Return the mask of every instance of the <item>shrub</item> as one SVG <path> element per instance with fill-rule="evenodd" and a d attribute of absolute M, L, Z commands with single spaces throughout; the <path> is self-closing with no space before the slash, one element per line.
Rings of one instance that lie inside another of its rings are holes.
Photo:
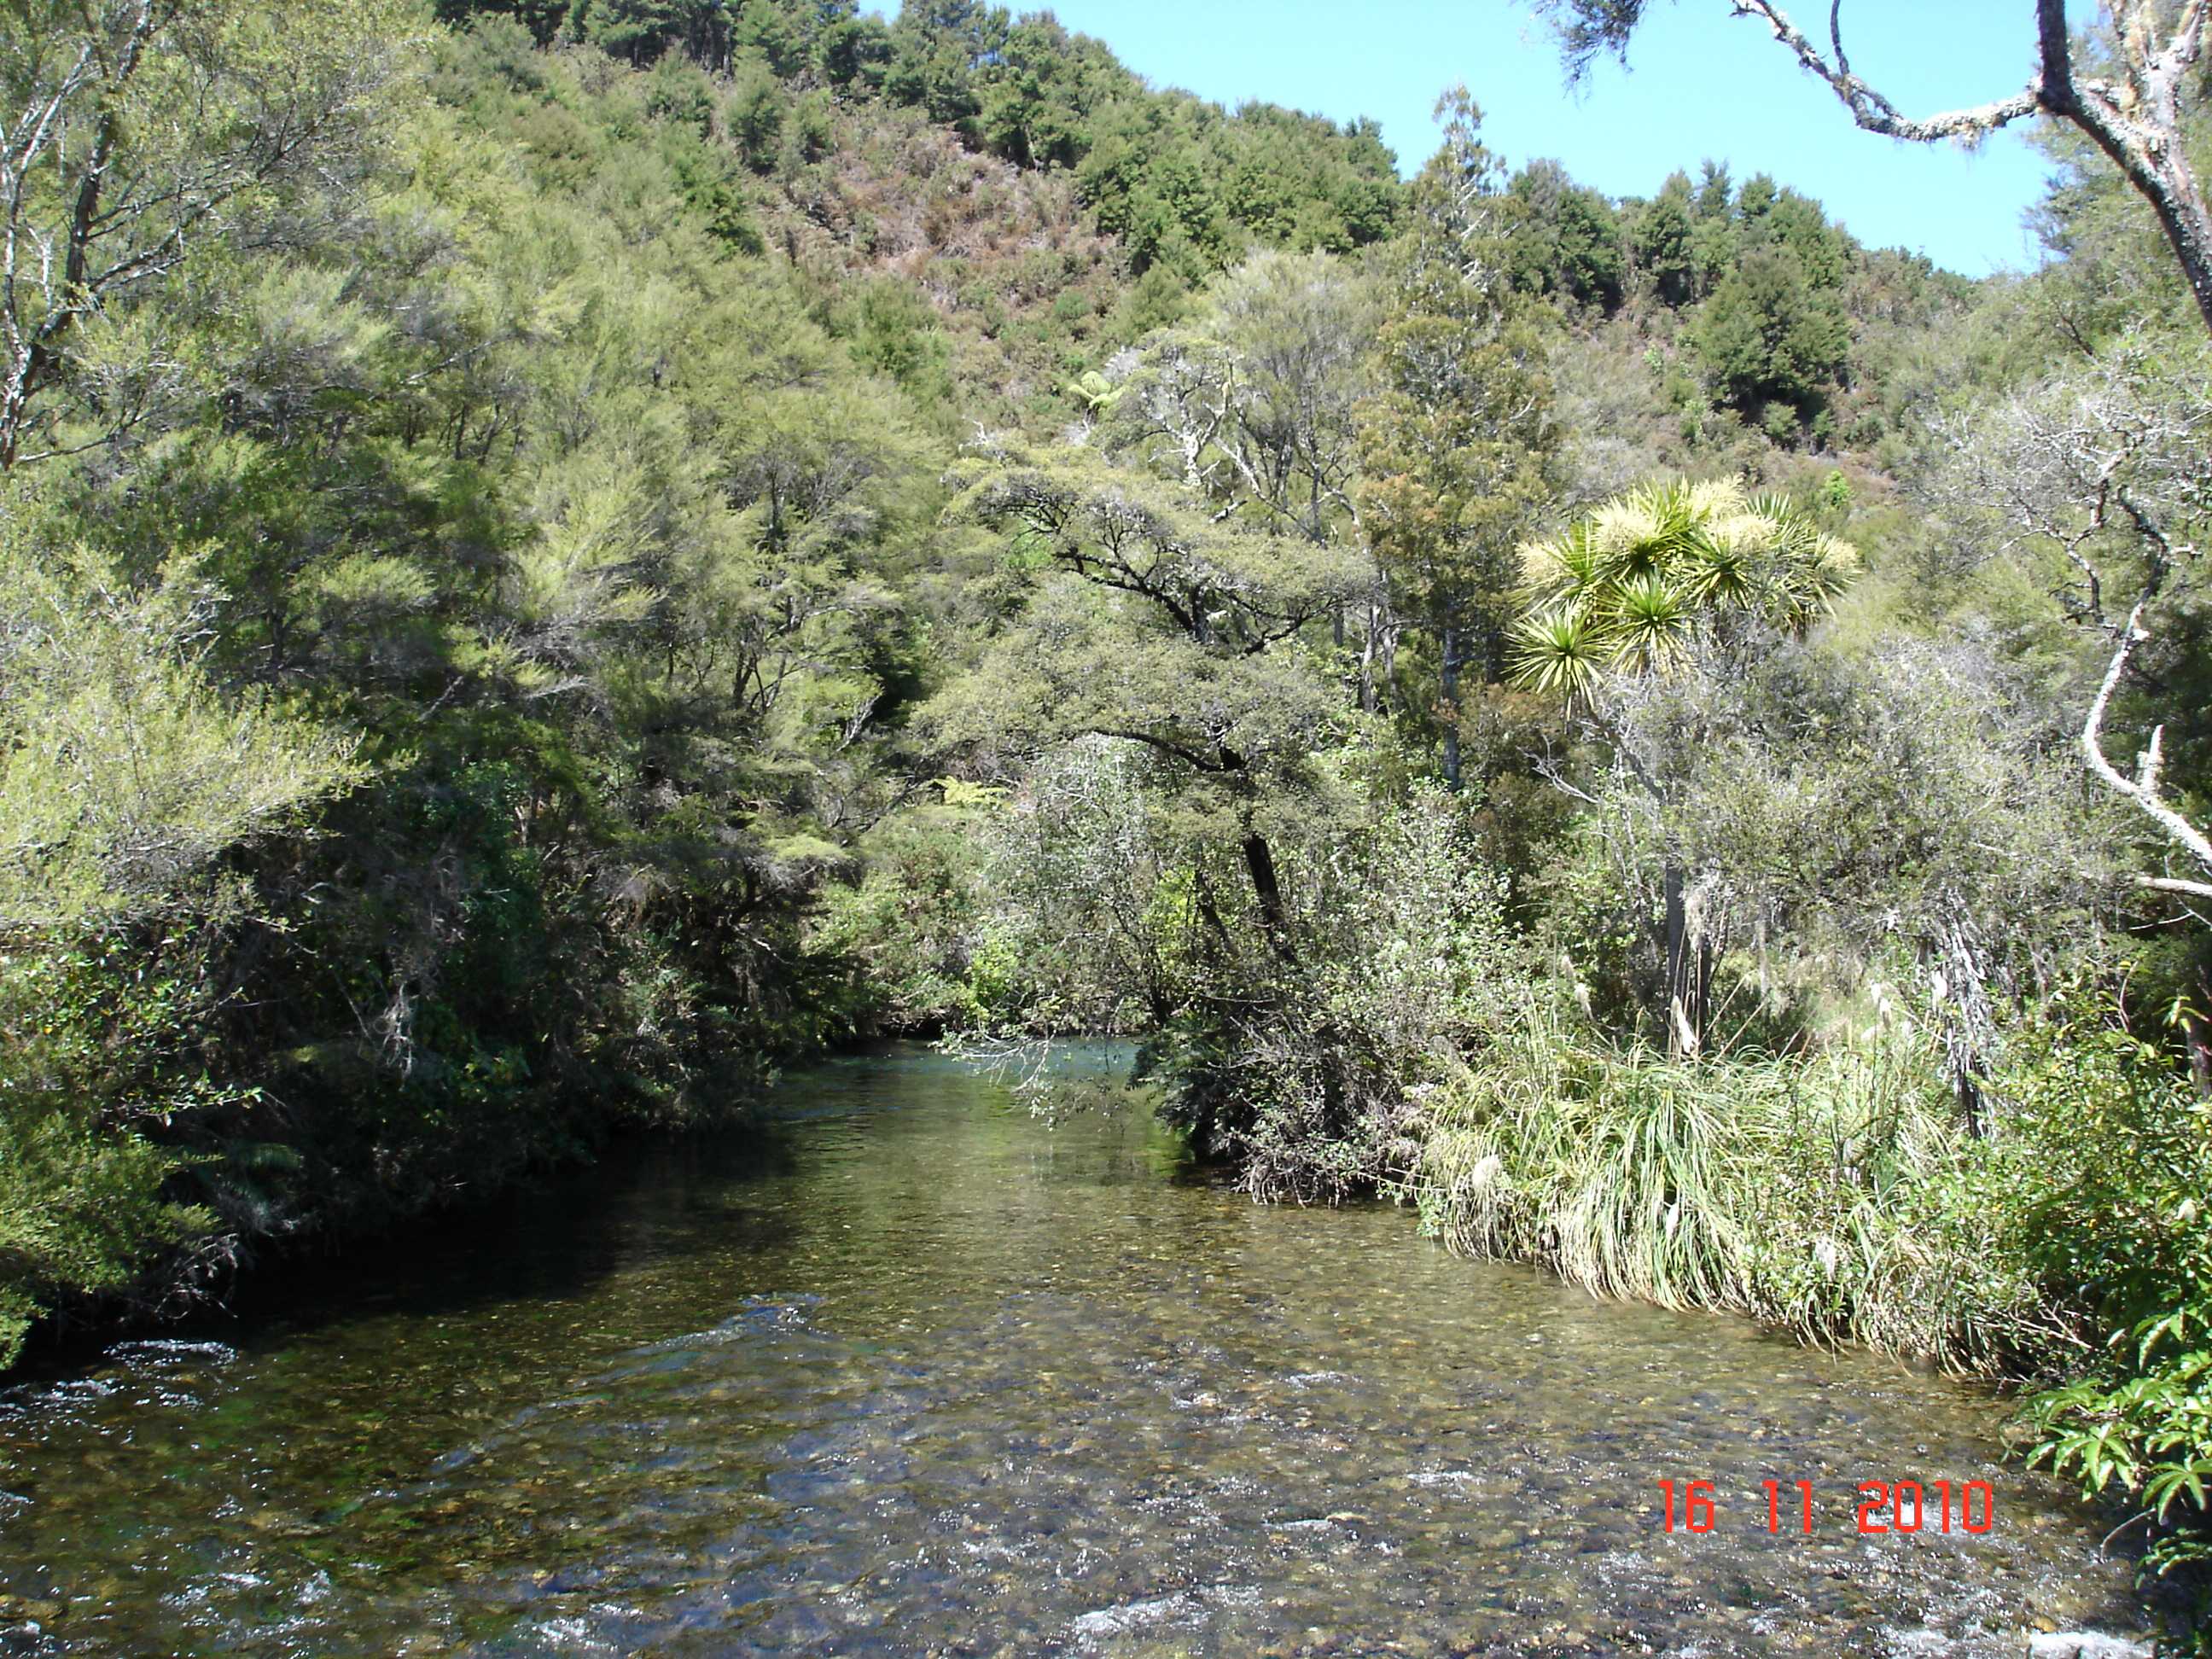
<path fill-rule="evenodd" d="M 2037 1031 L 2008 1079 L 2027 1179 L 2015 1200 L 2017 1238 L 2027 1263 L 2076 1310 L 2091 1356 L 2072 1379 L 2033 1398 L 2027 1414 L 2039 1436 L 2031 1456 L 2079 1480 L 2086 1494 L 2120 1494 L 2137 1502 L 2154 1535 L 2148 1563 L 2158 1571 L 2212 1560 L 2212 1103 L 2194 1093 L 2160 1048 L 2121 1030 L 2081 1030 L 2078 1023 Z"/>
<path fill-rule="evenodd" d="M 1457 1052 L 1498 1018 L 1520 967 L 1504 920 L 1504 883 L 1473 858 L 1461 799 L 1424 789 L 1392 817 L 1325 838 L 1303 855 L 1290 890 L 1304 894 L 1294 952 L 1243 979 L 1218 969 L 1170 1028 L 1160 1053 L 1173 1085 L 1163 1112 L 1210 1153 L 1233 1161 L 1243 1188 L 1259 1196 L 1333 1202 L 1403 1176 L 1418 1152 L 1410 1133 L 1421 1099 L 1450 1073 Z"/>

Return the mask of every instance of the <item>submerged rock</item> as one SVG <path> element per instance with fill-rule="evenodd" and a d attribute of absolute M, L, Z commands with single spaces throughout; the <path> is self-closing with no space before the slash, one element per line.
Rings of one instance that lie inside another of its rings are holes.
<path fill-rule="evenodd" d="M 2029 1659 L 2154 1659 L 2154 1649 L 2149 1644 L 2101 1633 L 2076 1632 L 2039 1634 L 2031 1638 L 2027 1650 Z"/>

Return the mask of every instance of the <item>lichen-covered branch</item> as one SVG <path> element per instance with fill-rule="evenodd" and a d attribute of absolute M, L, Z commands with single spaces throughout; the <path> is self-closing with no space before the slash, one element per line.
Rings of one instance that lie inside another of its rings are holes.
<path fill-rule="evenodd" d="M 2164 799 L 2160 787 L 2159 759 L 2163 728 L 2154 731 L 2135 777 L 2129 777 L 2112 764 L 2103 749 L 2103 726 L 2112 699 L 2138 647 L 2150 638 L 2142 621 L 2156 592 L 2151 590 L 2138 599 L 2120 630 L 2108 667 L 2084 722 L 2081 742 L 2088 767 L 2107 787 L 2132 803 L 2212 877 L 2212 840 Z M 2212 896 L 2212 886 L 2157 878 L 2146 879 L 2144 884 L 2160 890 Z"/>
<path fill-rule="evenodd" d="M 2148 0 L 2110 0 L 2119 79 L 2090 73 L 2069 31 L 2063 0 L 2033 0 L 2038 67 L 2021 89 L 1996 100 L 1915 118 L 1905 116 L 1890 99 L 1853 71 L 1842 47 L 1842 0 L 1831 0 L 1828 46 L 1815 42 L 1775 0 L 1728 0 L 1732 15 L 1762 21 L 1802 68 L 1828 86 L 1863 130 L 1909 142 L 1972 141 L 2016 121 L 2041 115 L 2069 122 L 2091 138 L 2153 209 L 2191 289 L 2207 331 L 2212 333 L 2212 218 L 2189 160 L 2179 106 L 2191 70 L 2199 62 L 2212 3 L 2187 0 L 2168 31 L 2158 27 L 2162 8 Z M 1534 0 L 1539 10 L 1555 18 L 1565 45 L 1571 72 L 1578 75 L 1600 52 L 1623 52 L 1650 0 Z"/>

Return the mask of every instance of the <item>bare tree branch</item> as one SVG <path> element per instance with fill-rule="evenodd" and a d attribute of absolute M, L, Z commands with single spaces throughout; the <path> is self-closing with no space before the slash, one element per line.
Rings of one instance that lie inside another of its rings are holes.
<path fill-rule="evenodd" d="M 1888 99 L 1852 73 L 1842 52 L 1840 33 L 1841 0 L 1833 0 L 1831 13 L 1832 59 L 1796 27 L 1782 8 L 1768 0 L 1729 0 L 1733 14 L 1762 20 L 1804 69 L 1827 83 L 1850 112 L 1856 124 L 1867 131 L 1916 143 L 1975 137 L 2043 112 L 2044 76 L 2039 75 L 2019 92 L 1986 104 L 1912 120 L 1903 116 Z"/>
<path fill-rule="evenodd" d="M 2112 700 L 2138 647 L 2150 638 L 2142 623 L 2155 592 L 2147 592 L 2135 605 L 2121 629 L 2105 676 L 2084 722 L 2081 741 L 2084 756 L 2092 771 L 2112 789 L 2133 803 L 2209 873 L 2212 875 L 2212 840 L 2162 799 L 2158 786 L 2160 735 L 2155 732 L 2139 764 L 2138 776 L 2130 779 L 2114 767 L 2103 750 L 2102 728 Z M 2212 887 L 2172 886 L 2167 878 L 2146 878 L 2144 884 L 2166 890 L 2212 894 Z"/>
<path fill-rule="evenodd" d="M 2069 32 L 2063 0 L 2033 0 L 2038 69 L 2020 90 L 1994 101 L 1917 118 L 1905 117 L 1889 99 L 1853 71 L 1841 46 L 1841 0 L 1831 0 L 1827 49 L 1808 36 L 1776 0 L 1727 0 L 1732 15 L 1759 20 L 1806 71 L 1827 84 L 1862 129 L 1905 141 L 1973 140 L 2023 118 L 2041 115 L 2069 122 L 2092 140 L 2152 208 L 2193 295 L 2207 331 L 2212 333 L 2212 218 L 2189 159 L 2179 104 L 2212 21 L 2212 0 L 2187 0 L 2162 44 L 2154 38 L 2160 8 L 2145 0 L 2112 0 L 2121 79 L 2083 73 Z M 1538 10 L 1559 19 L 1571 74 L 1579 75 L 1600 50 L 1624 51 L 1650 0 L 1534 0 Z"/>
<path fill-rule="evenodd" d="M 2212 898 L 2212 884 L 2171 878 L 2141 876 L 2136 878 L 2136 884 L 2147 889 L 2199 897 Z"/>

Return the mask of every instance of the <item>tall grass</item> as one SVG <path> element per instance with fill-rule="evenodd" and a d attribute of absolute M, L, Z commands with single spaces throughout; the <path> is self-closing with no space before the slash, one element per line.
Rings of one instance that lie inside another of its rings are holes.
<path fill-rule="evenodd" d="M 1980 1153 L 1955 1125 L 1955 1111 L 1917 1040 L 1906 1032 L 1805 1058 L 1675 1062 L 1647 1049 L 1607 1047 L 1540 1002 L 1515 1030 L 1501 1034 L 1427 1101 L 1420 1152 L 1405 1185 L 1429 1230 L 1470 1256 L 1539 1261 L 1598 1294 L 1744 1312 L 1819 1342 L 1853 1341 L 1967 1370 L 1994 1371 L 2051 1341 L 2054 1315 L 2001 1237 L 1996 1207 L 1976 1200 Z"/>

